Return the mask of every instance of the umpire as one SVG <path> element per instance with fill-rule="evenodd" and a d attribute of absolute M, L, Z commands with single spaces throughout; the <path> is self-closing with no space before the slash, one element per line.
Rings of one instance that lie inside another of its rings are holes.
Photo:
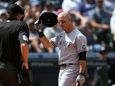
<path fill-rule="evenodd" d="M 29 30 L 26 23 L 23 21 L 22 21 L 24 17 L 24 9 L 20 6 L 15 4 L 11 4 L 7 9 L 8 15 L 8 20 L 0 22 L 0 86 L 29 86 L 29 81 L 28 68 L 29 70 L 28 61 L 28 57 L 29 49 L 28 44 Z"/>

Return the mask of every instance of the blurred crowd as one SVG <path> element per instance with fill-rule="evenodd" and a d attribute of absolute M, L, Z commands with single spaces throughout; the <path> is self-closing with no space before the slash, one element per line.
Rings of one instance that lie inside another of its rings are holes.
<path fill-rule="evenodd" d="M 25 15 L 24 19 L 29 27 L 30 31 L 30 38 L 29 36 L 30 42 L 30 52 L 44 52 L 53 53 L 57 51 L 57 49 L 45 49 L 39 39 L 37 32 L 33 29 L 34 27 L 34 22 L 39 19 L 40 14 L 45 11 L 48 11 L 53 12 L 58 15 L 59 13 L 63 11 L 67 11 L 71 14 L 72 18 L 72 20 L 75 25 L 82 33 L 86 35 L 88 42 L 88 50 L 90 51 L 97 52 L 101 51 L 102 47 L 107 47 L 105 48 L 109 51 L 114 51 L 115 49 L 115 27 L 115 18 L 114 20 L 115 12 L 114 10 L 115 6 L 115 0 L 0 0 L 0 21 L 6 20 L 7 18 L 7 14 L 6 9 L 9 4 L 14 3 L 18 4 L 24 7 L 25 11 Z M 53 37 L 62 31 L 60 26 L 58 24 L 52 27 L 44 27 L 43 32 L 44 30 L 44 33 L 49 39 Z"/>

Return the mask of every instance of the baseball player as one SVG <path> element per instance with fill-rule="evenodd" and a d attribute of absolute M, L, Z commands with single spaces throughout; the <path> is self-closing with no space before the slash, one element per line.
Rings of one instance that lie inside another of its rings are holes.
<path fill-rule="evenodd" d="M 84 74 L 86 69 L 86 60 L 87 44 L 87 40 L 85 36 L 74 26 L 70 16 L 69 13 L 65 12 L 63 12 L 59 14 L 57 20 L 58 18 L 58 22 L 64 31 L 57 36 L 53 38 L 52 37 L 50 41 L 48 41 L 48 40 L 44 35 L 42 31 L 40 29 L 39 33 L 40 39 L 43 44 L 46 48 L 52 47 L 56 47 L 59 48 L 58 54 L 59 56 L 58 62 L 60 67 L 59 75 L 58 80 L 58 86 L 83 86 L 83 85 L 85 82 L 85 78 Z"/>

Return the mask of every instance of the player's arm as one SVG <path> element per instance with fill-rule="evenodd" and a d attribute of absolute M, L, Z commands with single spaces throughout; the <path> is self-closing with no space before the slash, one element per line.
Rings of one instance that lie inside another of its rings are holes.
<path fill-rule="evenodd" d="M 39 37 L 40 40 L 46 49 L 49 49 L 54 47 L 53 42 L 49 42 L 51 41 L 49 40 L 48 39 L 44 34 L 42 30 L 43 30 L 43 25 L 41 24 L 37 25 L 35 25 L 35 27 L 38 33 Z"/>
<path fill-rule="evenodd" d="M 76 41 L 77 43 L 78 54 L 79 60 L 79 68 L 80 68 L 79 72 L 80 74 L 84 74 L 86 69 L 86 62 L 87 64 L 86 60 L 87 46 L 87 40 L 85 36 L 81 36 L 77 38 L 79 39 Z"/>
<path fill-rule="evenodd" d="M 79 65 L 80 69 L 79 72 L 80 74 L 84 74 L 86 69 L 86 51 L 82 52 L 81 52 L 78 54 L 79 58 Z"/>
<path fill-rule="evenodd" d="M 78 58 L 79 64 L 79 73 L 76 79 L 76 82 L 80 84 L 80 86 L 84 86 L 83 85 L 85 82 L 85 77 L 86 67 L 87 61 L 86 60 L 87 46 L 87 41 L 86 37 L 82 36 L 78 37 L 78 38 L 76 42 L 77 42 L 77 49 L 79 53 L 78 54 L 79 60 Z"/>
<path fill-rule="evenodd" d="M 86 63 L 86 51 L 84 51 L 79 53 L 78 52 L 79 60 L 79 66 L 80 70 L 79 68 L 79 73 L 76 79 L 76 86 L 83 86 L 83 85 L 85 82 L 85 77 Z"/>
<path fill-rule="evenodd" d="M 40 41 L 41 41 L 45 48 L 49 49 L 54 47 L 52 44 L 44 34 L 42 31 L 38 31 Z"/>

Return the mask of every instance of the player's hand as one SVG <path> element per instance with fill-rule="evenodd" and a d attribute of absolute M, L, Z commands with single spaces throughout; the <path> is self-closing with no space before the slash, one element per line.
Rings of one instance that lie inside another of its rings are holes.
<path fill-rule="evenodd" d="M 43 30 L 45 26 L 41 23 L 39 23 L 38 19 L 34 24 L 36 30 L 38 31 L 42 31 Z"/>
<path fill-rule="evenodd" d="M 110 28 L 109 27 L 107 24 L 102 24 L 101 27 L 106 30 Z"/>
<path fill-rule="evenodd" d="M 79 74 L 76 79 L 76 83 L 75 81 L 76 85 L 77 86 L 83 86 L 83 85 L 85 82 L 85 76 L 83 74 Z"/>

